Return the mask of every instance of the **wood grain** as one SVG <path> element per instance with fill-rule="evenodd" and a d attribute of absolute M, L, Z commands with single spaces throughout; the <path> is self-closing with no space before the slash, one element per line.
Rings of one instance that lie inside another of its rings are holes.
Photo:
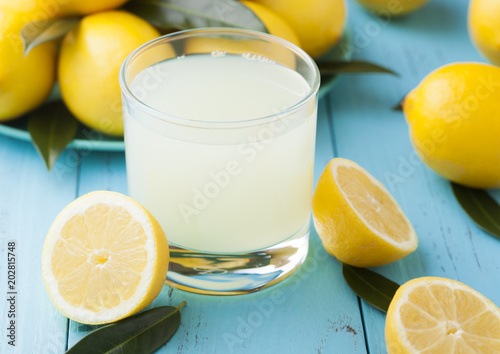
<path fill-rule="evenodd" d="M 337 149 L 339 156 L 351 159 L 363 166 L 387 187 L 397 200 L 412 222 L 419 237 L 419 246 L 417 251 L 402 260 L 391 265 L 374 269 L 396 282 L 403 283 L 413 278 L 425 276 L 440 276 L 459 280 L 476 289 L 500 305 L 500 294 L 494 281 L 499 275 L 499 260 L 494 255 L 500 253 L 500 242 L 475 227 L 459 207 L 452 194 L 449 183 L 428 169 L 415 154 L 408 135 L 408 128 L 402 112 L 394 112 L 390 109 L 430 72 L 445 64 L 457 61 L 484 61 L 473 47 L 468 37 L 466 17 L 468 1 L 442 0 L 432 1 L 423 9 L 403 18 L 392 20 L 386 24 L 376 17 L 363 10 L 353 1 L 349 2 L 351 11 L 350 24 L 355 29 L 355 33 L 365 33 L 369 39 L 356 55 L 359 59 L 376 61 L 401 73 L 401 79 L 379 75 L 345 76 L 329 97 L 333 113 L 332 119 Z M 384 334 L 385 315 L 365 303 L 361 303 L 369 353 L 386 353 Z"/>

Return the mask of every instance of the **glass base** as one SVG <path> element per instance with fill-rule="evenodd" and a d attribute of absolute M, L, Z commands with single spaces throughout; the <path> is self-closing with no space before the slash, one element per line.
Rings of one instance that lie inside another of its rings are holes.
<path fill-rule="evenodd" d="M 211 254 L 185 249 L 171 245 L 169 269 L 165 283 L 170 286 L 186 291 L 200 294 L 213 295 L 240 295 L 254 292 L 282 281 L 294 272 L 304 261 L 308 252 L 309 230 L 309 221 L 302 229 L 293 236 L 285 241 L 269 248 L 248 253 L 232 254 Z"/>

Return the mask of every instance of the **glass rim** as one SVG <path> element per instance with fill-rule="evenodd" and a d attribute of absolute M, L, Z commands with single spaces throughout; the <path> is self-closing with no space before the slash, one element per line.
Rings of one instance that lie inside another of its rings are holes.
<path fill-rule="evenodd" d="M 178 31 L 158 37 L 143 44 L 130 53 L 121 65 L 119 73 L 119 84 L 123 95 L 129 103 L 133 104 L 138 108 L 148 113 L 153 117 L 169 123 L 193 127 L 206 128 L 236 128 L 245 127 L 268 123 L 288 116 L 303 107 L 313 96 L 317 94 L 320 84 L 320 75 L 319 70 L 314 60 L 302 49 L 294 44 L 276 36 L 258 31 L 235 28 L 213 27 L 215 28 L 201 28 Z M 206 121 L 194 120 L 180 117 L 169 114 L 154 108 L 146 104 L 133 94 L 126 79 L 126 74 L 129 62 L 135 57 L 145 51 L 159 44 L 159 42 L 168 42 L 182 37 L 187 38 L 207 34 L 235 34 L 255 38 L 264 38 L 274 42 L 284 47 L 293 52 L 307 63 L 314 73 L 314 81 L 308 93 L 298 102 L 293 105 L 273 114 L 259 117 L 236 121 Z"/>

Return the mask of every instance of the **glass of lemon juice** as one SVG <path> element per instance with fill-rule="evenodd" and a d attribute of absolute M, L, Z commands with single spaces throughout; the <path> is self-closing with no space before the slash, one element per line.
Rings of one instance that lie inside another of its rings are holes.
<path fill-rule="evenodd" d="M 230 295 L 249 293 L 278 282 L 294 272 L 303 262 L 307 254 L 312 193 L 319 72 L 313 60 L 301 49 L 282 39 L 262 33 L 235 29 L 199 29 L 179 32 L 158 38 L 136 49 L 125 61 L 120 72 L 125 130 L 126 159 L 129 194 L 147 208 L 158 220 L 166 234 L 170 245 L 170 264 L 166 284 L 185 290 L 203 294 Z"/>

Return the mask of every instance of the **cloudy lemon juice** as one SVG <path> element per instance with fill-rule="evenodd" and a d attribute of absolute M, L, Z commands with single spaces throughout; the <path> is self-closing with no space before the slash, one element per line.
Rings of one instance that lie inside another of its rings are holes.
<path fill-rule="evenodd" d="M 128 134 L 126 139 L 127 149 L 135 152 L 127 156 L 130 195 L 141 203 L 157 217 L 171 243 L 190 249 L 211 252 L 248 252 L 271 246 L 292 236 L 308 222 L 311 204 L 315 120 L 307 116 L 290 117 L 284 114 L 275 119 L 272 125 L 264 125 L 244 132 L 234 141 L 225 141 L 223 131 L 219 140 L 203 142 L 203 131 L 196 131 L 187 139 L 179 139 L 168 129 L 140 124 L 140 116 L 126 119 Z M 186 120 L 209 122 L 235 122 L 270 116 L 293 106 L 301 101 L 310 89 L 306 81 L 296 72 L 283 66 L 240 56 L 225 56 L 198 55 L 177 59 L 166 60 L 138 74 L 131 85 L 131 90 L 144 95 L 143 102 L 152 108 Z"/>
<path fill-rule="evenodd" d="M 208 29 L 183 32 L 159 38 L 138 49 L 125 61 L 120 77 L 123 93 L 126 157 L 129 194 L 149 210 L 159 222 L 166 234 L 171 248 L 171 259 L 167 282 L 182 289 L 211 294 L 233 294 L 244 293 L 278 281 L 295 270 L 303 261 L 307 253 L 312 192 L 316 121 L 316 94 L 319 83 L 317 68 L 312 60 L 298 48 L 278 38 L 255 32 L 226 29 Z M 202 46 L 186 50 L 194 36 Z"/>

